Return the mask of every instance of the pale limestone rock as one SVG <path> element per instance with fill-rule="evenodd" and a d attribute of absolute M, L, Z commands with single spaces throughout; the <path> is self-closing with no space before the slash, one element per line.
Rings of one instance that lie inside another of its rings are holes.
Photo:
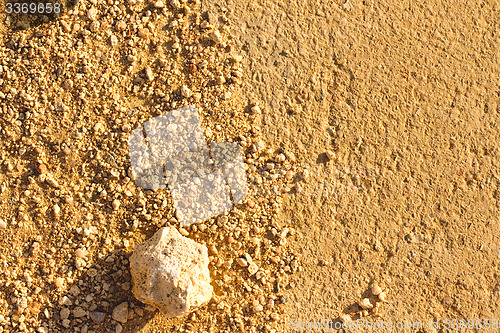
<path fill-rule="evenodd" d="M 182 316 L 209 301 L 212 296 L 213 288 L 210 283 L 208 251 L 205 245 L 200 244 L 182 235 L 173 227 L 163 227 L 154 236 L 144 243 L 136 246 L 133 254 L 130 258 L 130 265 L 133 284 L 133 292 L 136 298 L 142 302 L 158 308 L 165 316 L 170 317 Z"/>

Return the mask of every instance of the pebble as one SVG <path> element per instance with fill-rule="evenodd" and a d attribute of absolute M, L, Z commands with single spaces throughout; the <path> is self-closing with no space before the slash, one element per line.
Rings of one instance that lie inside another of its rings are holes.
<path fill-rule="evenodd" d="M 212 32 L 208 35 L 208 38 L 216 44 L 220 44 L 222 41 L 222 37 L 219 31 L 217 30 L 216 30 Z"/>
<path fill-rule="evenodd" d="M 257 105 L 254 106 L 250 108 L 252 109 L 250 109 L 253 115 L 254 114 L 260 114 L 261 112 L 261 110 L 259 106 Z"/>
<path fill-rule="evenodd" d="M 75 257 L 80 258 L 84 258 L 86 255 L 86 251 L 85 251 L 81 249 L 76 249 L 74 253 Z"/>
<path fill-rule="evenodd" d="M 118 31 L 123 31 L 127 28 L 127 24 L 123 21 L 121 20 L 116 23 L 115 28 Z"/>
<path fill-rule="evenodd" d="M 61 309 L 60 314 L 61 320 L 67 319 L 68 318 L 70 314 L 70 310 L 67 308 L 65 307 Z"/>
<path fill-rule="evenodd" d="M 275 159 L 276 162 L 279 163 L 284 162 L 286 160 L 286 156 L 285 155 L 281 153 L 282 154 L 278 154 Z"/>
<path fill-rule="evenodd" d="M 164 6 L 164 2 L 161 0 L 157 1 L 156 1 L 154 5 L 156 8 L 163 8 Z"/>
<path fill-rule="evenodd" d="M 150 32 L 149 33 L 149 29 L 145 28 L 142 28 L 138 30 L 138 36 L 142 38 L 146 38 L 148 37 Z"/>
<path fill-rule="evenodd" d="M 56 277 L 54 280 L 54 285 L 58 288 L 62 288 L 64 284 L 64 278 L 60 277 Z"/>
<path fill-rule="evenodd" d="M 97 323 L 100 323 L 104 321 L 106 314 L 107 313 L 99 312 L 90 312 L 89 315 L 92 320 Z"/>
<path fill-rule="evenodd" d="M 43 163 L 40 163 L 37 168 L 37 171 L 41 174 L 46 174 L 48 171 L 47 165 Z"/>
<path fill-rule="evenodd" d="M 259 268 L 256 264 L 252 262 L 248 267 L 248 272 L 249 270 L 250 275 L 254 275 L 259 269 Z"/>
<path fill-rule="evenodd" d="M 123 323 L 127 322 L 128 316 L 128 304 L 127 302 L 123 302 L 117 306 L 113 309 L 112 316 L 113 319 L 119 322 Z"/>
<path fill-rule="evenodd" d="M 93 21 L 90 26 L 90 30 L 93 32 L 97 32 L 100 26 L 100 25 L 99 21 Z"/>
<path fill-rule="evenodd" d="M 77 306 L 79 307 L 76 307 L 73 311 L 73 316 L 77 318 L 78 318 L 82 317 L 86 315 L 86 311 L 81 307 Z"/>
<path fill-rule="evenodd" d="M 94 20 L 95 20 L 97 13 L 97 9 L 93 7 L 91 8 L 87 11 L 87 18 L 93 21 Z"/>
<path fill-rule="evenodd" d="M 255 313 L 263 311 L 263 306 L 259 304 L 255 306 L 254 305 L 253 310 Z"/>
<path fill-rule="evenodd" d="M 118 199 L 114 199 L 112 203 L 112 206 L 114 210 L 120 209 L 119 208 L 121 203 L 120 202 Z"/>
<path fill-rule="evenodd" d="M 118 40 L 116 36 L 115 35 L 111 35 L 109 39 L 110 45 L 112 46 L 116 46 L 118 42 Z"/>
<path fill-rule="evenodd" d="M 382 290 L 378 284 L 374 283 L 372 286 L 371 291 L 373 295 L 377 296 L 381 294 L 382 292 Z"/>
<path fill-rule="evenodd" d="M 181 89 L 180 91 L 182 96 L 187 98 L 191 96 L 191 91 L 187 86 L 183 85 L 182 87 L 181 85 Z"/>
<path fill-rule="evenodd" d="M 117 324 L 115 328 L 115 333 L 121 333 L 123 330 L 123 326 L 121 324 Z"/>
<path fill-rule="evenodd" d="M 244 267 L 248 266 L 248 264 L 246 260 L 242 258 L 237 258 L 236 261 L 238 264 L 239 265 L 242 267 Z"/>
<path fill-rule="evenodd" d="M 54 204 L 53 209 L 53 213 L 54 211 L 55 216 L 59 216 L 61 210 L 58 204 Z"/>
<path fill-rule="evenodd" d="M 2 219 L 0 219 L 0 229 L 6 229 L 7 225 L 5 221 Z"/>
<path fill-rule="evenodd" d="M 258 152 L 261 151 L 263 151 L 265 148 L 265 143 L 261 140 L 257 140 L 254 145 L 254 150 Z"/>
<path fill-rule="evenodd" d="M 340 314 L 339 318 L 341 322 L 345 323 L 349 323 L 351 321 L 351 317 L 347 314 L 343 313 L 341 314 Z"/>
<path fill-rule="evenodd" d="M 378 296 L 379 299 L 383 302 L 385 302 L 387 300 L 387 296 L 386 292 L 381 292 Z"/>
<path fill-rule="evenodd" d="M 369 309 L 373 308 L 373 305 L 371 304 L 369 299 L 368 298 L 364 298 L 360 303 L 359 301 L 359 306 L 364 309 Z"/>
<path fill-rule="evenodd" d="M 329 150 L 328 149 L 325 153 L 327 158 L 331 161 L 334 160 L 335 156 L 335 153 L 333 151 Z"/>

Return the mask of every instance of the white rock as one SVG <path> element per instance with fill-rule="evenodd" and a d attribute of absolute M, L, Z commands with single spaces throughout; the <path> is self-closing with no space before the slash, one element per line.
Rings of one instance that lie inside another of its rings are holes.
<path fill-rule="evenodd" d="M 7 225 L 5 221 L 2 219 L 0 219 L 0 229 L 6 229 Z"/>
<path fill-rule="evenodd" d="M 163 314 L 169 318 L 183 315 L 197 308 L 210 300 L 214 289 L 210 284 L 210 275 L 208 267 L 209 263 L 207 247 L 183 236 L 174 227 L 163 227 L 153 237 L 144 243 L 136 246 L 133 254 L 130 258 L 130 267 L 133 284 L 133 292 L 136 298 L 144 303 L 158 308 Z"/>

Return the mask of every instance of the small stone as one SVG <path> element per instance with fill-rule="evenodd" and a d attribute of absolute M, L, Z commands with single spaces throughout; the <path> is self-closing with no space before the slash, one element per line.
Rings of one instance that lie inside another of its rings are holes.
<path fill-rule="evenodd" d="M 56 277 L 54 280 L 54 285 L 58 288 L 62 288 L 64 285 L 65 279 L 61 277 Z"/>
<path fill-rule="evenodd" d="M 243 57 L 244 56 L 238 55 L 233 55 L 232 60 L 233 58 L 233 61 L 238 63 L 242 61 Z"/>
<path fill-rule="evenodd" d="M 245 259 L 241 258 L 237 258 L 236 261 L 238 264 L 239 265 L 242 267 L 247 267 L 248 265 L 247 261 Z"/>
<path fill-rule="evenodd" d="M 263 311 L 263 306 L 259 304 L 253 307 L 253 311 L 256 313 Z"/>
<path fill-rule="evenodd" d="M 89 315 L 92 320 L 97 323 L 100 323 L 104 321 L 106 314 L 102 312 L 90 312 Z"/>
<path fill-rule="evenodd" d="M 2 219 L 0 219 L 0 229 L 6 229 L 7 227 L 7 226 L 6 222 Z"/>
<path fill-rule="evenodd" d="M 359 301 L 359 306 L 364 309 L 369 309 L 373 308 L 373 305 L 371 304 L 369 299 L 368 298 L 364 298 L 360 303 Z"/>
<path fill-rule="evenodd" d="M 335 153 L 333 151 L 329 150 L 327 150 L 325 154 L 329 161 L 331 161 L 335 159 Z"/>
<path fill-rule="evenodd" d="M 128 318 L 128 304 L 127 302 L 123 302 L 121 303 L 113 309 L 112 316 L 113 319 L 121 323 L 123 323 L 127 322 Z"/>
<path fill-rule="evenodd" d="M 378 296 L 379 299 L 383 302 L 385 302 L 387 300 L 387 296 L 386 292 L 381 292 Z"/>
<path fill-rule="evenodd" d="M 216 30 L 212 32 L 208 35 L 208 38 L 216 44 L 220 44 L 222 41 L 222 37 L 219 31 L 217 30 Z"/>
<path fill-rule="evenodd" d="M 121 333 L 123 330 L 123 326 L 121 324 L 117 324 L 115 328 L 115 333 Z"/>
<path fill-rule="evenodd" d="M 260 114 L 261 112 L 261 110 L 259 106 L 258 105 L 254 105 L 250 110 L 251 110 L 252 114 Z"/>
<path fill-rule="evenodd" d="M 72 80 L 70 79 L 66 79 L 63 84 L 64 88 L 67 90 L 69 90 L 73 88 L 73 84 L 74 85 Z"/>
<path fill-rule="evenodd" d="M 118 210 L 120 206 L 121 203 L 120 202 L 118 199 L 115 199 L 114 201 L 113 199 L 112 206 L 114 210 Z"/>
<path fill-rule="evenodd" d="M 181 4 L 182 3 L 178 0 L 170 0 L 170 4 L 174 7 L 173 8 L 177 9 L 180 8 Z"/>
<path fill-rule="evenodd" d="M 62 324 L 65 328 L 69 328 L 71 321 L 68 319 L 64 319 L 63 321 L 62 319 Z"/>
<path fill-rule="evenodd" d="M 80 294 L 80 290 L 78 286 L 76 284 L 72 286 L 69 291 L 73 296 L 78 296 Z"/>
<path fill-rule="evenodd" d="M 287 294 L 285 294 L 280 297 L 280 302 L 283 304 L 285 304 L 289 302 L 290 300 L 290 296 Z"/>
<path fill-rule="evenodd" d="M 97 13 L 97 9 L 93 7 L 91 8 L 87 11 L 87 17 L 88 19 L 93 21 L 94 20 L 95 20 Z"/>
<path fill-rule="evenodd" d="M 73 311 L 73 316 L 77 318 L 78 318 L 82 317 L 86 315 L 86 311 L 81 307 L 77 306 L 79 307 L 76 307 Z"/>
<path fill-rule="evenodd" d="M 151 67 L 147 66 L 145 69 L 146 78 L 150 81 L 151 81 L 155 78 L 154 77 Z"/>
<path fill-rule="evenodd" d="M 329 262 L 325 260 L 320 260 L 319 264 L 322 266 L 324 266 L 324 267 L 329 265 Z"/>
<path fill-rule="evenodd" d="M 70 314 L 70 310 L 67 308 L 65 307 L 61 309 L 60 314 L 61 320 L 67 319 L 68 318 Z"/>
<path fill-rule="evenodd" d="M 302 177 L 305 181 L 306 180 L 309 178 L 310 174 L 308 169 L 304 169 L 302 172 Z"/>
<path fill-rule="evenodd" d="M 270 318 L 274 321 L 278 321 L 279 319 L 279 314 L 278 314 L 274 312 L 270 314 Z"/>
<path fill-rule="evenodd" d="M 259 269 L 259 268 L 256 264 L 252 262 L 248 267 L 248 272 L 249 270 L 250 275 L 254 275 Z"/>
<path fill-rule="evenodd" d="M 150 34 L 149 29 L 145 28 L 140 28 L 138 32 L 138 36 L 142 38 L 147 38 L 149 35 Z"/>
<path fill-rule="evenodd" d="M 377 296 L 381 294 L 382 293 L 382 289 L 380 287 L 377 283 L 374 283 L 371 288 L 371 291 L 373 295 Z"/>
<path fill-rule="evenodd" d="M 183 85 L 180 90 L 182 96 L 187 98 L 191 96 L 191 91 L 187 86 Z"/>
<path fill-rule="evenodd" d="M 127 61 L 128 61 L 132 63 L 136 61 L 137 59 L 137 57 L 133 55 L 129 54 L 131 55 L 127 55 Z"/>
<path fill-rule="evenodd" d="M 43 163 L 40 163 L 37 168 L 37 171 L 41 174 L 46 174 L 48 171 L 47 165 Z"/>
<path fill-rule="evenodd" d="M 91 268 L 87 271 L 87 275 L 92 278 L 96 276 L 98 273 L 96 269 L 95 268 Z"/>
<path fill-rule="evenodd" d="M 118 31 L 123 31 L 127 28 L 127 24 L 122 20 L 121 20 L 116 23 L 115 28 Z"/>
<path fill-rule="evenodd" d="M 76 249 L 74 253 L 75 257 L 79 258 L 83 258 L 86 257 L 87 252 L 81 249 Z"/>
<path fill-rule="evenodd" d="M 265 143 L 261 140 L 257 140 L 254 145 L 254 151 L 259 152 L 259 151 L 263 151 L 265 148 Z"/>
<path fill-rule="evenodd" d="M 283 154 L 278 154 L 275 159 L 275 160 L 277 163 L 281 163 L 285 161 L 286 160 L 286 156 Z"/>
<path fill-rule="evenodd" d="M 99 29 L 100 25 L 99 21 L 93 21 L 90 25 L 90 30 L 93 32 L 97 32 Z"/>
<path fill-rule="evenodd" d="M 113 47 L 117 45 L 118 41 L 118 39 L 115 35 L 111 35 L 109 39 L 111 46 L 113 46 Z"/>
<path fill-rule="evenodd" d="M 55 216 L 59 216 L 61 210 L 58 204 L 55 204 L 53 207 L 53 211 Z"/>
<path fill-rule="evenodd" d="M 156 1 L 154 5 L 156 8 L 163 8 L 164 6 L 164 2 L 161 0 L 157 1 Z"/>
<path fill-rule="evenodd" d="M 341 314 L 340 314 L 339 318 L 342 323 L 346 323 L 346 324 L 350 322 L 351 322 L 351 318 L 350 315 L 343 313 Z"/>
<path fill-rule="evenodd" d="M 187 237 L 189 234 L 189 232 L 185 229 L 181 227 L 180 229 L 179 227 L 179 233 L 183 236 Z"/>

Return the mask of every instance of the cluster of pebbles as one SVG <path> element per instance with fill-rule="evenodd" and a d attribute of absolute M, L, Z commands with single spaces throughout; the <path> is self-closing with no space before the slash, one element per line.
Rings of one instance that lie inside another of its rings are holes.
<path fill-rule="evenodd" d="M 273 332 L 280 317 L 280 304 L 288 300 L 289 276 L 301 269 L 299 258 L 288 246 L 287 238 L 295 232 L 288 221 L 282 222 L 277 218 L 284 193 L 294 193 L 300 173 L 293 154 L 269 148 L 260 138 L 260 109 L 257 101 L 241 102 L 241 57 L 233 48 L 227 31 L 228 19 L 201 12 L 199 1 L 107 1 L 89 0 L 80 2 L 59 19 L 28 29 L 0 35 L 0 332 L 22 331 L 53 332 L 119 332 L 142 326 L 160 313 L 135 299 L 132 295 L 129 259 L 134 247 L 152 236 L 160 227 L 172 226 L 185 236 L 205 245 L 209 253 L 209 268 L 215 295 L 209 303 L 185 317 L 170 320 L 164 330 L 208 332 L 222 331 Z M 194 104 L 198 109 L 207 141 L 238 143 L 243 149 L 249 183 L 248 194 L 244 202 L 225 214 L 185 227 L 179 225 L 168 190 L 144 190 L 136 185 L 131 175 L 127 144 L 129 132 L 147 120 L 176 108 Z"/>
<path fill-rule="evenodd" d="M 375 317 L 380 316 L 380 308 L 383 303 L 387 301 L 387 290 L 382 289 L 376 281 L 374 281 L 371 286 L 369 292 L 365 293 L 367 297 L 362 298 L 357 304 L 357 309 L 353 312 L 340 314 L 339 319 L 342 322 L 346 324 L 350 323 L 353 319 L 357 318 L 361 318 L 369 316 L 373 316 Z"/>

